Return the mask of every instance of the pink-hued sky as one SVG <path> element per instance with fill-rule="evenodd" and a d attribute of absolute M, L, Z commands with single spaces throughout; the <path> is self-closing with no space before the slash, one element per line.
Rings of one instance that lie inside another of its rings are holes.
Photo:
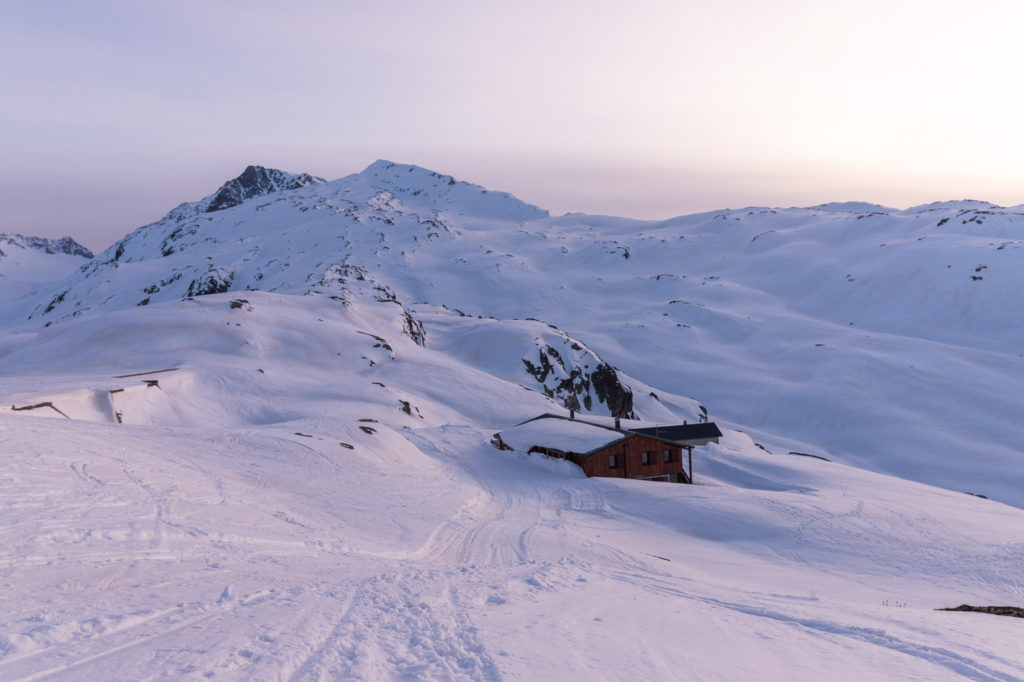
<path fill-rule="evenodd" d="M 1019 0 L 567 0 L 299 1 L 41 0 L 0 4 L 0 232 L 73 237 L 98 250 L 184 201 L 199 199 L 252 163 L 334 179 L 360 170 L 378 158 L 413 163 L 515 195 L 557 213 L 576 211 L 656 218 L 725 207 L 806 205 L 855 199 L 902 207 L 938 200 L 976 198 L 1010 206 L 1024 202 L 1024 90 L 1019 86 L 1024 57 L 1024 3 Z"/>

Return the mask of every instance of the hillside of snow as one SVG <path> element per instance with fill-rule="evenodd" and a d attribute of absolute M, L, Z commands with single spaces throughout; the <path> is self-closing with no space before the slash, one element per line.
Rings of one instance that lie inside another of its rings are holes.
<path fill-rule="evenodd" d="M 574 214 L 557 217 L 520 200 L 423 169 L 383 161 L 335 182 L 253 166 L 204 200 L 180 206 L 89 260 L 53 262 L 48 283 L 24 269 L 1 281 L 0 435 L 6 462 L 0 486 L 4 533 L 0 674 L 5 679 L 783 679 L 1023 679 L 1018 619 L 934 610 L 964 604 L 1023 605 L 1024 488 L 1014 392 L 1024 370 L 1011 304 L 1022 268 L 1017 230 L 1024 211 L 962 201 L 898 211 L 868 204 L 724 211 L 657 222 Z M 713 419 L 726 434 L 720 443 L 694 450 L 694 486 L 584 477 L 575 464 L 491 446 L 492 434 L 543 412 L 559 412 L 572 395 L 595 418 L 620 412 L 646 425 Z"/>
<path fill-rule="evenodd" d="M 173 211 L 163 220 L 136 230 L 64 281 L 33 298 L 19 328 L 29 330 L 81 316 L 209 294 L 250 290 L 386 301 L 415 328 L 411 305 L 424 304 L 501 322 L 532 317 L 552 325 L 634 379 L 664 391 L 697 397 L 715 417 L 740 424 L 761 439 L 786 440 L 783 449 L 822 455 L 875 470 L 1024 506 L 1024 485 L 1015 402 L 1006 398 L 1024 378 L 1023 328 L 1015 322 L 1010 303 L 1024 285 L 1024 209 L 1003 209 L 980 202 L 948 202 L 899 211 L 867 204 L 833 204 L 811 208 L 731 210 L 652 222 L 573 214 L 556 218 L 515 198 L 420 168 L 381 161 L 348 178 L 263 194 L 234 207 L 213 211 Z M 496 357 L 518 367 L 524 357 L 517 351 Z"/>

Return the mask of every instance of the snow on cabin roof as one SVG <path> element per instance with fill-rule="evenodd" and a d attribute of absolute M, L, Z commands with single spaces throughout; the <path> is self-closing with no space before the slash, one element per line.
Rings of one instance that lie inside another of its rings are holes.
<path fill-rule="evenodd" d="M 503 442 L 518 451 L 527 452 L 532 447 L 537 445 L 565 452 L 584 454 L 624 438 L 626 434 L 610 429 L 581 422 L 562 419 L 538 419 L 524 423 L 501 432 L 500 436 Z"/>
<path fill-rule="evenodd" d="M 637 426 L 643 422 L 626 422 L 630 426 L 615 428 L 612 424 L 620 425 L 620 420 L 608 419 L 608 426 L 600 423 L 606 419 L 598 418 L 594 422 L 589 414 L 587 420 L 572 420 L 560 415 L 545 413 L 498 434 L 504 443 L 516 450 L 527 451 L 534 446 L 586 455 L 609 444 L 634 436 L 642 436 L 678 446 L 689 447 L 717 441 L 723 435 L 715 423 L 706 423 L 671 425 Z"/>

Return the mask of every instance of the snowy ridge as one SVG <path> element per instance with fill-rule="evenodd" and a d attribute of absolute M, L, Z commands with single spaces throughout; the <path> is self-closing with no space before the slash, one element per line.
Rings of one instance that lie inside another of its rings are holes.
<path fill-rule="evenodd" d="M 418 203 L 414 198 L 422 196 L 433 210 L 443 209 L 447 206 L 451 206 L 462 214 L 478 215 L 505 220 L 529 220 L 547 217 L 548 212 L 518 199 L 505 192 L 490 191 L 480 186 L 455 179 L 451 176 L 442 174 L 417 166 L 378 160 L 362 172 L 338 182 L 342 184 L 352 180 L 356 184 L 365 184 L 396 194 L 404 203 L 414 206 Z"/>
<path fill-rule="evenodd" d="M 812 207 L 812 210 L 841 213 L 851 213 L 860 215 L 878 213 L 889 213 L 898 212 L 894 209 L 880 205 L 867 202 L 860 202 L 850 201 L 848 202 L 832 202 Z"/>
<path fill-rule="evenodd" d="M 3 247 L 26 250 L 38 250 L 50 255 L 61 254 L 76 256 L 89 259 L 93 257 L 93 253 L 70 237 L 65 237 L 57 239 L 49 239 L 10 233 L 0 233 L 0 258 L 7 255 L 2 251 Z"/>

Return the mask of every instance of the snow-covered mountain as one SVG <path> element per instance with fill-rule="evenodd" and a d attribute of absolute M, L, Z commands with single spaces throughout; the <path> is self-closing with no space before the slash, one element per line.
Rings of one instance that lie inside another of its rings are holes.
<path fill-rule="evenodd" d="M 973 201 L 939 203 L 900 211 L 869 204 L 847 203 L 804 208 L 727 210 L 654 222 L 574 214 L 554 217 L 505 193 L 493 192 L 419 167 L 379 161 L 360 173 L 331 182 L 252 167 L 211 196 L 128 235 L 64 281 L 31 301 L 25 329 L 116 309 L 173 301 L 192 296 L 255 289 L 293 295 L 361 296 L 388 301 L 397 317 L 416 327 L 408 306 L 417 303 L 502 321 L 532 318 L 551 324 L 636 381 L 702 400 L 715 415 L 791 443 L 784 448 L 809 452 L 922 481 L 983 494 L 1024 506 L 1015 406 L 1003 398 L 1024 376 L 1024 331 L 1007 308 L 1024 285 L 1024 211 Z M 212 200 L 256 173 L 276 180 L 257 185 L 271 192 L 211 213 Z"/>
<path fill-rule="evenodd" d="M 1015 390 L 1024 373 L 1013 303 L 1020 287 L 1024 210 L 953 201 L 900 211 L 860 202 L 785 209 L 751 208 L 652 221 L 575 214 L 553 216 L 518 199 L 418 167 L 379 161 L 360 173 L 332 181 L 253 166 L 212 194 L 135 231 L 90 261 L 81 255 L 47 282 L 17 289 L 0 279 L 8 305 L 0 324 L 0 419 L 8 475 L 0 478 L 8 610 L 0 618 L 0 677 L 65 678 L 400 679 L 717 679 L 924 678 L 1019 679 L 1024 675 L 1014 623 L 987 615 L 935 612 L 936 607 L 1022 602 L 1019 566 L 1024 557 L 1024 491 Z M 491 448 L 490 434 L 543 412 L 559 412 L 573 396 L 590 415 L 617 415 L 650 425 L 714 419 L 726 433 L 721 442 L 694 452 L 695 486 L 583 478 L 575 464 Z"/>
<path fill-rule="evenodd" d="M 53 281 L 62 279 L 93 257 L 92 252 L 69 237 L 51 239 L 0 232 L 0 322 L 24 317 L 31 309 L 30 304 L 40 286 L 48 290 Z"/>
<path fill-rule="evenodd" d="M 88 259 L 93 257 L 92 252 L 69 237 L 65 237 L 58 239 L 50 239 L 6 233 L 0 233 L 0 245 L 6 246 L 8 250 L 12 249 L 24 251 L 41 251 L 47 255 L 62 254 L 82 257 Z M 11 257 L 0 249 L 0 257 Z"/>

